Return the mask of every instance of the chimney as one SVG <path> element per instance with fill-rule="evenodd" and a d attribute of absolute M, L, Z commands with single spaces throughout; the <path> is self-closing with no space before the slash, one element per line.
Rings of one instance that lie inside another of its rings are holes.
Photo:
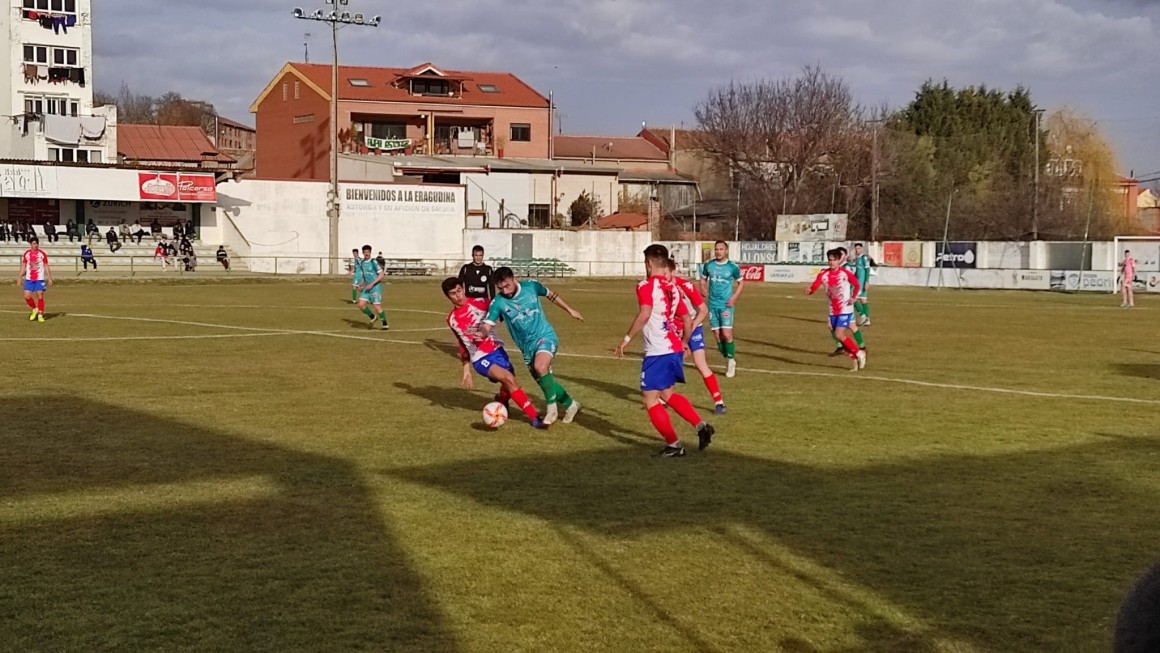
<path fill-rule="evenodd" d="M 670 127 L 669 149 L 669 166 L 670 170 L 675 171 L 675 157 L 676 147 L 675 124 Z"/>
<path fill-rule="evenodd" d="M 660 229 L 661 207 L 659 200 L 654 196 L 650 196 L 648 204 L 648 211 L 647 215 L 648 219 L 647 225 L 650 233 L 654 239 L 660 239 Z"/>

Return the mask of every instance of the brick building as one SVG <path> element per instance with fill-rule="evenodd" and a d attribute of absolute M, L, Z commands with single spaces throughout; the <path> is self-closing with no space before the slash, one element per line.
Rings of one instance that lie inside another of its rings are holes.
<path fill-rule="evenodd" d="M 338 121 L 341 151 L 354 153 L 413 154 L 440 156 L 490 156 L 547 159 L 550 151 L 551 113 L 549 100 L 511 73 L 446 71 L 428 63 L 412 69 L 340 66 L 338 88 Z M 256 175 L 269 179 L 329 179 L 331 65 L 289 63 L 283 67 L 250 107 L 256 118 L 257 144 Z"/>

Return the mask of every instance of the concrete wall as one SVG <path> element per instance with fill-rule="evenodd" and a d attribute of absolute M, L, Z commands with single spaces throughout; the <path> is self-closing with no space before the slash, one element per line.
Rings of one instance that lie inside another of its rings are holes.
<path fill-rule="evenodd" d="M 512 257 L 513 236 L 524 237 L 532 235 L 532 257 L 537 258 L 555 258 L 571 265 L 579 276 L 639 276 L 643 274 L 643 250 L 654 241 L 647 232 L 609 231 L 586 230 L 579 231 L 545 230 L 467 229 L 462 232 L 462 257 L 464 261 L 470 259 L 471 248 L 477 245 L 483 246 L 489 260 Z"/>
<path fill-rule="evenodd" d="M 218 189 L 218 206 L 203 226 L 203 237 L 209 241 L 211 234 L 242 257 L 269 257 L 250 260 L 250 269 L 261 272 L 274 272 L 274 257 L 291 257 L 289 261 L 279 261 L 279 273 L 300 269 L 302 273 L 319 273 L 318 259 L 328 256 L 329 242 L 328 221 L 326 216 L 327 184 L 322 182 L 283 182 L 248 179 L 220 185 Z"/>

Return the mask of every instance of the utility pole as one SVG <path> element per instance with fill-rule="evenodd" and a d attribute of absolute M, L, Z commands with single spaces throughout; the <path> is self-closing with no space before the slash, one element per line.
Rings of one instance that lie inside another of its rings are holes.
<path fill-rule="evenodd" d="M 330 273 L 335 275 L 339 268 L 339 222 L 341 201 L 338 185 L 338 146 L 339 142 L 338 113 L 338 74 L 339 70 L 338 47 L 338 33 L 339 25 L 352 25 L 376 27 L 381 23 L 381 16 L 375 16 L 366 21 L 361 13 L 352 14 L 347 11 L 338 11 L 349 4 L 349 0 L 326 0 L 326 4 L 335 7 L 328 14 L 320 9 L 308 15 L 300 8 L 295 8 L 291 14 L 298 19 L 321 21 L 330 25 L 332 34 L 332 64 L 330 110 L 330 185 L 328 192 L 329 247 Z"/>
<path fill-rule="evenodd" d="M 879 125 L 883 121 L 880 119 L 875 119 L 866 122 L 874 125 L 872 136 L 871 165 L 871 214 L 870 237 L 870 242 L 877 242 L 878 238 L 879 224 L 879 220 L 878 201 L 879 197 L 878 186 L 878 147 Z"/>
<path fill-rule="evenodd" d="M 1038 217 L 1039 198 L 1038 193 L 1040 167 L 1040 118 L 1044 110 L 1039 108 L 1033 109 L 1035 117 L 1035 150 L 1034 155 L 1035 165 L 1033 175 L 1033 193 L 1032 240 L 1039 240 L 1038 229 L 1039 222 Z"/>

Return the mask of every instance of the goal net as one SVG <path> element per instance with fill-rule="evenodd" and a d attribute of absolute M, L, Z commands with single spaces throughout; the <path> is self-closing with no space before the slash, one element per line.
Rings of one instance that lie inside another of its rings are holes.
<path fill-rule="evenodd" d="M 1137 262 L 1133 286 L 1136 291 L 1143 291 L 1160 293 L 1160 236 L 1116 236 L 1115 240 L 1115 266 L 1116 282 L 1113 286 L 1112 293 L 1119 293 L 1121 285 L 1120 272 L 1125 255 L 1125 251 L 1130 251 L 1131 255 Z"/>

